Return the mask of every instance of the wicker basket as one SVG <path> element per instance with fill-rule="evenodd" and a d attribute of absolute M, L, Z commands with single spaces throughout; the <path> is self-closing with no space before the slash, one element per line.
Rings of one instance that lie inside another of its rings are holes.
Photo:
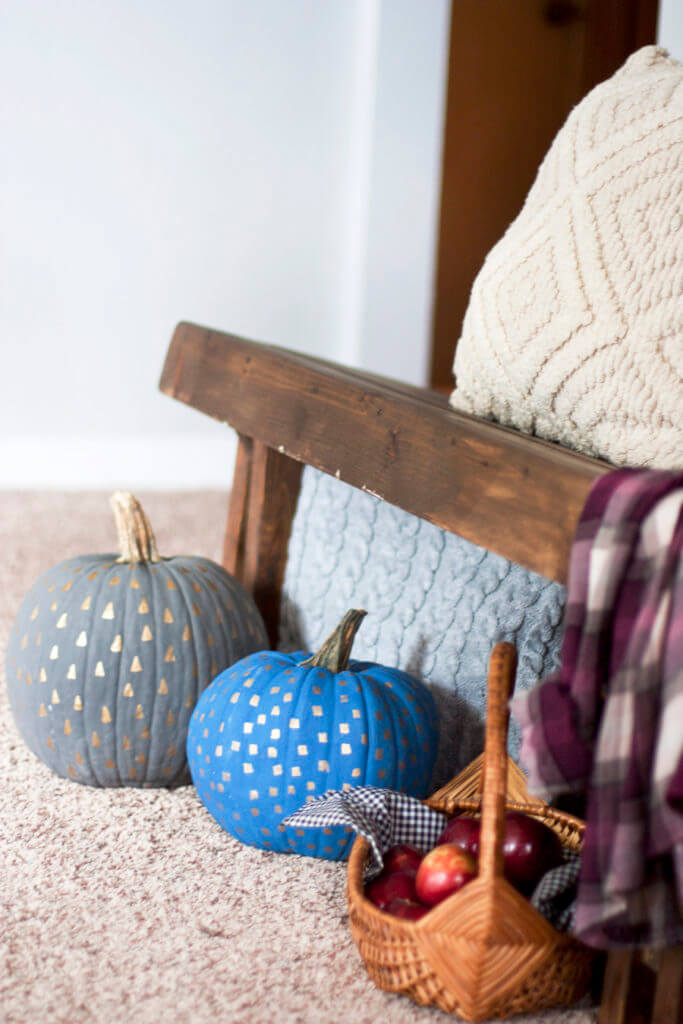
<path fill-rule="evenodd" d="M 481 810 L 482 821 L 478 877 L 416 922 L 395 918 L 379 910 L 363 896 L 363 875 L 369 851 L 367 843 L 359 836 L 352 849 L 348 867 L 347 895 L 351 931 L 370 976 L 380 988 L 405 994 L 421 1005 L 433 1004 L 473 1022 L 573 1003 L 585 993 L 590 980 L 592 951 L 565 933 L 558 932 L 502 876 L 502 844 L 505 809 L 519 809 L 547 823 L 559 836 L 565 846 L 578 851 L 584 830 L 583 822 L 528 796 L 523 774 L 506 754 L 508 702 L 515 681 L 516 651 L 512 644 L 500 643 L 493 649 L 489 669 L 485 752 L 426 803 L 448 815 Z"/>

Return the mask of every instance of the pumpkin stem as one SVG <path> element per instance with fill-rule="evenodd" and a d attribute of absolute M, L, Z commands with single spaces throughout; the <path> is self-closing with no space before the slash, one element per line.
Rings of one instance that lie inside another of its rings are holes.
<path fill-rule="evenodd" d="M 139 502 L 130 492 L 117 491 L 110 497 L 110 504 L 114 513 L 118 534 L 121 554 L 117 561 L 134 563 L 143 562 L 156 562 L 160 561 L 155 539 L 151 526 Z"/>
<path fill-rule="evenodd" d="M 300 663 L 303 666 L 322 667 L 334 673 L 339 673 L 347 669 L 353 643 L 358 629 L 367 612 L 361 609 L 350 609 L 340 623 L 319 649 L 317 653 Z"/>

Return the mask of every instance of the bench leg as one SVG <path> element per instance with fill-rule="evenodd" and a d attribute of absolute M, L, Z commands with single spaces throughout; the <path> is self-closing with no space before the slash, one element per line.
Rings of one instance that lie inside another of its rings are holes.
<path fill-rule="evenodd" d="M 598 1024 L 683 1024 L 683 946 L 679 945 L 662 951 L 614 950 L 608 954 L 598 1020 Z"/>
<path fill-rule="evenodd" d="M 683 946 L 679 945 L 662 952 L 657 978 L 652 1017 L 652 1024 L 683 1024 Z"/>

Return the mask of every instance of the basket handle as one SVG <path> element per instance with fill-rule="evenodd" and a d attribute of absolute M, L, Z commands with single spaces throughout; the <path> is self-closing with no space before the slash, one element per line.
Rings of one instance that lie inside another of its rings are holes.
<path fill-rule="evenodd" d="M 503 875 L 503 845 L 507 774 L 507 736 L 509 716 L 508 702 L 513 692 L 517 662 L 517 652 L 514 643 L 500 642 L 494 646 L 489 663 L 487 709 L 481 811 L 481 826 L 479 852 L 479 877 L 489 880 Z"/>

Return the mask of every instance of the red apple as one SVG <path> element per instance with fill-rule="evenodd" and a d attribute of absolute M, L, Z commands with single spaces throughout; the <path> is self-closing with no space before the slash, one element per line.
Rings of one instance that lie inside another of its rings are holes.
<path fill-rule="evenodd" d="M 390 873 L 399 872 L 416 873 L 423 856 L 423 853 L 415 847 L 409 844 L 398 844 L 391 847 L 383 856 L 383 871 Z"/>
<path fill-rule="evenodd" d="M 415 886 L 415 875 L 408 872 L 387 872 L 383 870 L 378 876 L 365 886 L 365 897 L 380 909 L 384 909 L 395 898 L 416 901 L 417 897 Z"/>
<path fill-rule="evenodd" d="M 559 839 L 554 832 L 537 819 L 518 811 L 507 811 L 505 818 L 505 827 L 503 844 L 504 876 L 508 881 L 522 892 L 529 895 L 542 875 L 562 862 L 562 847 Z M 436 844 L 456 843 L 477 860 L 479 853 L 480 819 L 465 815 L 452 819 L 445 827 Z"/>
<path fill-rule="evenodd" d="M 477 876 L 477 864 L 473 857 L 456 844 L 443 844 L 436 846 L 424 856 L 415 878 L 415 887 L 418 900 L 430 906 L 436 905 Z"/>
<path fill-rule="evenodd" d="M 530 894 L 543 874 L 563 862 L 562 845 L 557 835 L 542 822 L 521 812 L 510 811 L 506 813 L 503 850 L 504 864 L 504 875 L 509 882 L 525 894 Z"/>
<path fill-rule="evenodd" d="M 449 843 L 454 843 L 460 846 L 476 860 L 478 858 L 480 830 L 481 823 L 479 818 L 464 815 L 455 818 L 448 822 L 437 841 L 437 845 Z"/>
<path fill-rule="evenodd" d="M 411 920 L 418 920 L 428 912 L 429 908 L 415 901 L 411 900 L 395 898 L 383 909 L 393 916 Z"/>

